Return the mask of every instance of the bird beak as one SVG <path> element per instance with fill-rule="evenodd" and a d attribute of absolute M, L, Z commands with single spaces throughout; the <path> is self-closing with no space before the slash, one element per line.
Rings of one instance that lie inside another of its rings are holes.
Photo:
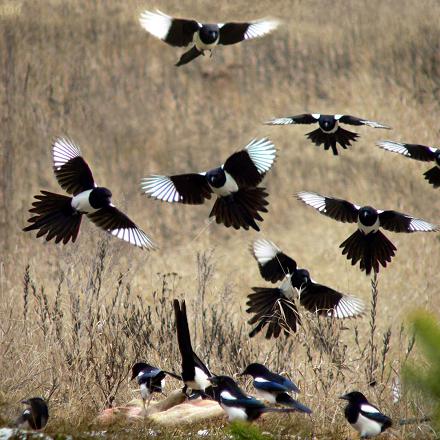
<path fill-rule="evenodd" d="M 29 403 L 30 405 L 29 400 L 25 400 L 27 399 L 21 401 L 22 405 L 23 404 L 29 405 Z"/>
<path fill-rule="evenodd" d="M 344 400 L 348 400 L 350 399 L 346 396 L 348 395 L 343 395 L 338 398 Z"/>

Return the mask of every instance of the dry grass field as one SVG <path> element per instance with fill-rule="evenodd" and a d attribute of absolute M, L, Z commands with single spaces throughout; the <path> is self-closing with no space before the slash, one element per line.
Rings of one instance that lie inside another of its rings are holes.
<path fill-rule="evenodd" d="M 429 414 L 429 402 L 404 392 L 398 402 L 392 402 L 392 387 L 406 358 L 418 357 L 405 319 L 411 309 L 422 308 L 440 313 L 440 234 L 387 234 L 399 250 L 389 267 L 379 273 L 377 303 L 371 315 L 371 281 L 342 256 L 338 247 L 354 228 L 322 217 L 293 198 L 299 190 L 315 191 L 386 209 L 395 209 L 440 223 L 438 193 L 422 179 L 427 166 L 381 150 L 374 143 L 384 139 L 438 146 L 440 135 L 440 3 L 436 0 L 357 0 L 197 1 L 1 0 L 0 5 L 0 368 L 0 423 L 7 426 L 20 407 L 19 400 L 32 395 L 51 396 L 48 434 L 64 433 L 86 438 L 85 430 L 96 429 L 94 419 L 102 408 L 125 403 L 138 395 L 127 379 L 132 362 L 142 358 L 164 368 L 180 371 L 171 299 L 186 298 L 193 323 L 196 350 L 215 372 L 236 373 L 248 363 L 257 360 L 292 376 L 302 391 L 298 398 L 314 410 L 312 416 L 265 416 L 257 425 L 277 438 L 346 438 L 354 434 L 343 418 L 343 405 L 337 396 L 354 389 L 363 391 L 396 421 Z M 33 197 L 40 189 L 61 192 L 52 172 L 50 144 L 54 136 L 68 135 L 79 144 L 99 184 L 112 188 L 114 204 L 123 208 L 153 239 L 160 249 L 147 253 L 107 236 L 85 220 L 76 244 L 54 245 L 23 231 Z M 140 193 L 139 180 L 150 173 L 178 173 L 207 170 L 256 137 L 269 136 L 278 148 L 279 159 L 265 180 L 270 204 L 260 231 L 234 231 L 207 221 L 211 206 L 173 206 L 148 199 Z M 304 327 L 287 339 L 267 342 L 262 335 L 249 340 L 245 302 L 252 286 L 266 286 L 249 251 L 250 242 L 260 236 L 275 241 L 319 282 L 360 297 L 370 306 L 363 319 L 334 323 L 304 315 Z M 229 21 L 271 16 L 283 18 L 283 26 L 266 38 L 216 50 L 212 58 L 204 57 L 178 69 L 173 66 L 182 52 L 151 37 L 137 24 L 140 11 L 157 7 L 169 14 L 207 20 Z M 360 127 L 358 142 L 337 157 L 312 145 L 304 136 L 309 126 L 270 127 L 262 124 L 266 119 L 305 112 L 345 113 L 380 121 L 393 127 L 392 131 Z M 206 424 L 160 431 L 163 438 L 184 438 L 206 427 L 215 438 L 227 436 L 224 419 Z M 397 426 L 391 432 L 398 438 L 435 438 L 428 424 Z M 106 429 L 112 438 L 147 437 L 147 424 L 118 425 Z M 180 385 L 170 380 L 167 391 Z"/>

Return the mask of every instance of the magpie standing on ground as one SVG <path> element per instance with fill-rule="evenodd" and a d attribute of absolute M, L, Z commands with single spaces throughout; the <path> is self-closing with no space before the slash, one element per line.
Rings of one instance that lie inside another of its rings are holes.
<path fill-rule="evenodd" d="M 402 155 L 419 161 L 428 162 L 435 162 L 435 166 L 424 173 L 425 179 L 435 188 L 440 187 L 440 148 L 430 147 L 417 144 L 410 144 L 387 141 L 381 141 L 376 144 L 385 150 L 401 154 Z"/>
<path fill-rule="evenodd" d="M 252 421 L 258 418 L 265 412 L 281 412 L 283 413 L 294 412 L 297 410 L 293 408 L 275 408 L 267 407 L 259 400 L 253 397 L 246 395 L 244 392 L 232 378 L 228 376 L 214 376 L 208 379 L 214 385 L 216 399 L 220 405 L 228 415 L 230 421 L 239 420 Z"/>
<path fill-rule="evenodd" d="M 131 220 L 111 203 L 112 194 L 110 190 L 96 185 L 91 171 L 88 165 L 81 155 L 80 149 L 70 140 L 66 138 L 57 138 L 53 144 L 53 167 L 56 178 L 61 187 L 74 197 L 57 194 L 42 190 L 40 194 L 35 196 L 36 200 L 29 212 L 36 215 L 27 220 L 31 224 L 22 230 L 27 231 L 38 230 L 37 237 L 46 235 L 46 240 L 50 242 L 54 237 L 56 243 L 62 242 L 66 245 L 71 239 L 74 243 L 78 235 L 83 213 L 99 227 L 114 236 L 141 248 L 150 249 L 154 247 L 149 237 Z"/>
<path fill-rule="evenodd" d="M 261 276 L 266 280 L 274 283 L 282 281 L 278 288 L 258 287 L 252 287 L 253 293 L 248 295 L 247 312 L 256 314 L 247 322 L 252 325 L 258 324 L 250 333 L 250 337 L 254 336 L 267 325 L 266 338 L 278 337 L 283 329 L 286 336 L 291 332 L 297 332 L 297 326 L 301 323 L 296 304 L 296 297 L 298 296 L 301 304 L 306 310 L 323 316 L 341 319 L 355 317 L 362 315 L 365 308 L 364 302 L 355 297 L 341 293 L 329 287 L 317 283 L 312 279 L 308 270 L 298 268 L 296 261 L 284 253 L 271 241 L 264 239 L 258 239 L 253 244 L 251 251 L 258 264 Z"/>
<path fill-rule="evenodd" d="M 315 113 L 311 114 L 302 114 L 288 117 L 278 118 L 265 122 L 269 125 L 309 124 L 318 123 L 319 128 L 305 135 L 317 146 L 324 145 L 324 149 L 327 150 L 331 147 L 334 155 L 338 155 L 337 143 L 344 149 L 351 145 L 352 141 L 356 141 L 359 136 L 357 133 L 346 130 L 339 125 L 342 123 L 356 126 L 365 125 L 374 128 L 390 129 L 390 127 L 380 123 L 348 115 L 323 115 Z"/>
<path fill-rule="evenodd" d="M 148 406 L 152 397 L 153 393 L 162 393 L 165 382 L 165 376 L 168 375 L 181 381 L 181 377 L 173 373 L 159 369 L 143 362 L 140 362 L 133 365 L 132 370 L 132 375 L 131 380 L 137 379 L 136 380 L 139 386 L 144 408 L 145 408 L 145 402 L 148 401 L 147 407 Z"/>
<path fill-rule="evenodd" d="M 322 214 L 344 223 L 357 223 L 358 229 L 340 245 L 343 254 L 355 265 L 360 261 L 360 269 L 368 275 L 373 271 L 378 274 L 380 265 L 385 268 L 395 254 L 396 248 L 390 240 L 380 231 L 381 227 L 387 230 L 398 233 L 431 232 L 440 230 L 437 226 L 421 219 L 412 217 L 406 214 L 391 210 L 377 210 L 370 206 L 359 206 L 345 200 L 321 195 L 316 193 L 303 191 L 297 194 L 297 198 L 306 204 L 314 208 Z"/>
<path fill-rule="evenodd" d="M 142 191 L 149 197 L 172 203 L 197 204 L 203 204 L 206 199 L 210 199 L 213 192 L 217 197 L 209 217 L 215 217 L 218 224 L 222 223 L 227 227 L 239 228 L 260 230 L 255 220 L 264 221 L 258 212 L 267 212 L 267 193 L 264 188 L 258 186 L 272 166 L 276 157 L 276 149 L 270 140 L 264 138 L 257 140 L 252 140 L 244 149 L 233 154 L 226 160 L 224 164 L 207 172 L 167 176 L 155 175 L 142 179 L 141 186 Z"/>
<path fill-rule="evenodd" d="M 183 47 L 187 46 L 191 44 L 191 48 L 181 56 L 176 66 L 180 66 L 188 63 L 194 59 L 208 51 L 212 54 L 212 50 L 219 44 L 224 45 L 236 44 L 242 41 L 264 36 L 274 30 L 279 24 L 278 20 L 268 19 L 263 19 L 249 22 L 233 23 L 235 22 L 216 24 L 203 24 L 191 19 L 174 18 L 156 10 L 156 12 L 144 11 L 141 15 L 139 20 L 142 27 L 151 34 L 172 46 Z"/>
<path fill-rule="evenodd" d="M 43 429 L 46 425 L 48 421 L 49 415 L 48 406 L 44 399 L 37 397 L 32 398 L 21 401 L 21 403 L 27 405 L 27 407 L 15 422 L 15 425 L 21 427 L 19 426 L 27 427 L 33 430 L 39 430 Z"/>
<path fill-rule="evenodd" d="M 181 378 L 185 385 L 183 391 L 186 395 L 188 388 L 204 397 L 214 397 L 212 388 L 209 379 L 212 375 L 207 366 L 201 360 L 193 350 L 192 347 L 186 310 L 186 305 L 184 300 L 180 303 L 176 298 L 173 303 L 174 307 L 177 334 L 179 349 L 182 360 L 182 369 Z"/>
<path fill-rule="evenodd" d="M 385 431 L 388 428 L 392 426 L 392 420 L 387 416 L 381 413 L 379 409 L 373 405 L 369 403 L 365 396 L 361 392 L 354 391 L 340 397 L 340 399 L 347 400 L 348 403 L 345 409 L 345 417 L 350 424 L 357 430 L 362 438 L 369 438 L 374 437 Z"/>
<path fill-rule="evenodd" d="M 251 375 L 253 379 L 253 385 L 257 392 L 257 396 L 273 404 L 281 404 L 296 409 L 297 411 L 309 414 L 313 412 L 309 408 L 292 398 L 288 393 L 293 392 L 298 393 L 299 391 L 298 387 L 289 379 L 278 374 L 272 372 L 262 364 L 256 363 L 252 363 L 247 366 L 240 376 L 247 375 Z"/>

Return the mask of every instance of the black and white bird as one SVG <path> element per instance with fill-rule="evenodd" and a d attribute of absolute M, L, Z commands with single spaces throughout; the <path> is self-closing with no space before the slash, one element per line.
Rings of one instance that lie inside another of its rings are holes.
<path fill-rule="evenodd" d="M 142 12 L 139 20 L 141 25 L 146 31 L 170 45 L 178 47 L 184 47 L 192 45 L 190 49 L 181 56 L 176 66 L 180 66 L 188 63 L 194 59 L 208 51 L 212 54 L 212 50 L 218 45 L 229 45 L 238 43 L 247 40 L 264 36 L 278 27 L 279 21 L 272 19 L 264 19 L 248 22 L 235 22 L 215 24 L 203 24 L 191 19 L 173 18 L 156 9 L 156 12 L 146 11 Z"/>
<path fill-rule="evenodd" d="M 21 401 L 21 403 L 27 405 L 26 409 L 24 410 L 15 422 L 15 426 L 29 428 L 33 430 L 42 430 L 46 425 L 48 421 L 49 415 L 48 406 L 45 400 L 40 397 L 35 397 Z"/>
<path fill-rule="evenodd" d="M 276 158 L 276 149 L 269 139 L 265 138 L 258 140 L 254 139 L 242 150 L 230 155 L 223 165 L 205 172 L 167 176 L 155 175 L 141 179 L 141 190 L 149 197 L 172 203 L 195 204 L 202 204 L 214 194 L 217 198 L 209 216 L 215 218 L 218 224 L 222 223 L 227 227 L 250 229 L 249 227 L 259 231 L 256 221 L 264 221 L 258 212 L 267 212 L 267 193 L 264 188 L 258 186 L 262 181 L 265 175 L 271 168 Z"/>
<path fill-rule="evenodd" d="M 373 271 L 378 274 L 380 265 L 385 268 L 395 254 L 396 248 L 390 240 L 381 232 L 380 228 L 399 233 L 428 232 L 438 231 L 439 227 L 424 220 L 417 218 L 392 210 L 378 210 L 370 206 L 359 206 L 345 200 L 321 195 L 316 193 L 303 191 L 297 194 L 297 198 L 306 204 L 314 208 L 322 214 L 344 223 L 357 223 L 358 229 L 340 245 L 343 254 L 355 265 L 360 261 L 360 269 L 368 275 Z"/>
<path fill-rule="evenodd" d="M 140 387 L 140 391 L 144 407 L 146 402 L 150 403 L 153 393 L 162 393 L 165 385 L 165 377 L 168 375 L 177 379 L 181 380 L 180 376 L 170 372 L 159 369 L 143 362 L 138 362 L 133 365 L 132 370 L 132 375 L 131 380 L 135 379 Z"/>
<path fill-rule="evenodd" d="M 440 187 L 440 148 L 430 147 L 417 144 L 409 144 L 390 141 L 381 141 L 376 144 L 385 150 L 400 154 L 407 157 L 420 161 L 427 162 L 435 162 L 435 166 L 424 173 L 425 179 L 435 188 Z"/>
<path fill-rule="evenodd" d="M 366 398 L 361 392 L 354 391 L 340 397 L 340 399 L 347 400 L 348 403 L 345 409 L 345 417 L 350 424 L 359 432 L 361 438 L 369 438 L 374 437 L 385 431 L 387 429 L 392 426 L 392 420 L 387 416 L 380 412 L 378 408 L 368 402 Z"/>
<path fill-rule="evenodd" d="M 193 392 L 202 396 L 213 397 L 213 391 L 209 379 L 212 375 L 207 366 L 201 360 L 193 350 L 191 342 L 186 309 L 186 305 L 184 300 L 180 303 L 176 298 L 173 303 L 174 307 L 177 334 L 179 349 L 182 360 L 182 367 L 181 378 L 185 385 L 183 391 L 186 395 L 188 387 Z"/>
<path fill-rule="evenodd" d="M 256 363 L 252 363 L 247 366 L 240 376 L 251 375 L 253 379 L 253 385 L 256 390 L 258 397 L 271 403 L 284 405 L 295 409 L 300 412 L 309 414 L 313 412 L 307 407 L 291 397 L 289 394 L 291 392 L 298 393 L 299 389 L 292 381 L 285 377 L 272 372 L 262 364 Z"/>
<path fill-rule="evenodd" d="M 359 118 L 354 116 L 337 114 L 333 115 L 324 115 L 316 113 L 304 114 L 280 118 L 276 118 L 265 123 L 269 125 L 309 124 L 318 123 L 319 128 L 306 134 L 307 137 L 317 146 L 324 145 L 324 149 L 327 150 L 331 147 L 334 155 L 338 155 L 337 143 L 344 149 L 351 145 L 352 141 L 356 141 L 359 136 L 357 133 L 346 130 L 340 126 L 341 123 L 356 126 L 365 125 L 374 128 L 390 129 L 390 127 L 375 121 Z"/>
<path fill-rule="evenodd" d="M 275 283 L 281 281 L 280 285 L 276 288 L 264 287 L 252 287 L 253 293 L 248 295 L 247 312 L 256 314 L 247 322 L 252 325 L 257 324 L 255 328 L 249 333 L 251 338 L 267 326 L 266 338 L 278 337 L 283 329 L 286 336 L 291 332 L 297 332 L 297 326 L 301 323 L 296 304 L 297 296 L 301 305 L 308 311 L 323 316 L 340 319 L 357 317 L 363 314 L 365 307 L 363 301 L 353 296 L 344 294 L 324 285 L 316 283 L 311 277 L 309 271 L 305 269 L 298 268 L 296 261 L 287 255 L 274 243 L 265 239 L 259 239 L 253 242 L 251 251 L 258 264 L 261 276 L 266 280 Z"/>
<path fill-rule="evenodd" d="M 232 378 L 228 376 L 214 376 L 208 379 L 214 385 L 216 399 L 228 416 L 229 421 L 239 420 L 248 421 L 252 421 L 260 417 L 263 413 L 270 412 L 288 413 L 297 411 L 293 408 L 277 408 L 267 407 L 259 400 L 244 393 L 244 392 Z"/>
<path fill-rule="evenodd" d="M 65 245 L 70 241 L 75 242 L 79 232 L 82 218 L 84 214 L 97 226 L 118 238 L 144 249 L 150 249 L 154 247 L 150 238 L 129 218 L 111 203 L 112 194 L 110 190 L 96 185 L 91 171 L 88 165 L 81 155 L 80 149 L 68 138 L 57 138 L 53 144 L 53 167 L 56 178 L 61 187 L 74 197 L 57 194 L 43 190 L 34 198 L 38 200 L 33 203 L 29 212 L 36 215 L 28 219 L 29 225 L 22 230 L 27 231 L 38 230 L 37 237 L 46 236 L 47 241 L 54 239 L 57 244 L 62 241 Z"/>

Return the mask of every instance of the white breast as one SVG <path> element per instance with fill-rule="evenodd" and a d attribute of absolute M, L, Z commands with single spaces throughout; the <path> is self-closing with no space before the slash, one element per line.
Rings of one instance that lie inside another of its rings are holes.
<path fill-rule="evenodd" d="M 93 189 L 91 190 L 87 190 L 80 193 L 73 197 L 71 202 L 71 206 L 76 210 L 82 213 L 93 213 L 97 211 L 97 209 L 95 209 L 90 205 L 89 200 L 90 193 L 94 190 Z"/>
<path fill-rule="evenodd" d="M 360 223 L 359 219 L 358 222 L 358 228 L 366 235 L 372 232 L 377 232 L 379 229 L 380 224 L 379 221 L 379 217 L 378 217 L 375 223 L 371 226 L 366 226 Z"/>
<path fill-rule="evenodd" d="M 213 43 L 209 44 L 203 43 L 200 38 L 199 33 L 200 32 L 195 32 L 194 34 L 193 41 L 195 45 L 198 50 L 203 52 L 205 50 L 212 50 L 218 43 L 219 38 Z"/>
<path fill-rule="evenodd" d="M 232 176 L 225 171 L 226 181 L 222 188 L 215 188 L 210 185 L 213 192 L 218 195 L 223 197 L 231 195 L 231 193 L 237 192 L 239 188 L 236 182 Z"/>
<path fill-rule="evenodd" d="M 221 404 L 222 407 L 227 414 L 230 421 L 239 420 L 247 420 L 247 415 L 245 409 L 241 407 L 231 407 Z"/>
<path fill-rule="evenodd" d="M 142 399 L 147 400 L 149 398 L 150 394 L 150 393 L 145 383 L 144 383 L 140 385 L 140 391 Z"/>
<path fill-rule="evenodd" d="M 379 435 L 381 432 L 381 425 L 375 421 L 369 419 L 361 414 L 359 414 L 358 419 L 352 426 L 360 433 L 361 437 L 371 437 Z"/>
<path fill-rule="evenodd" d="M 201 390 L 203 391 L 210 386 L 211 386 L 211 384 L 207 379 L 208 377 L 204 371 L 197 367 L 195 367 L 195 376 L 194 381 L 188 381 L 186 382 L 187 386 L 194 390 Z"/>

